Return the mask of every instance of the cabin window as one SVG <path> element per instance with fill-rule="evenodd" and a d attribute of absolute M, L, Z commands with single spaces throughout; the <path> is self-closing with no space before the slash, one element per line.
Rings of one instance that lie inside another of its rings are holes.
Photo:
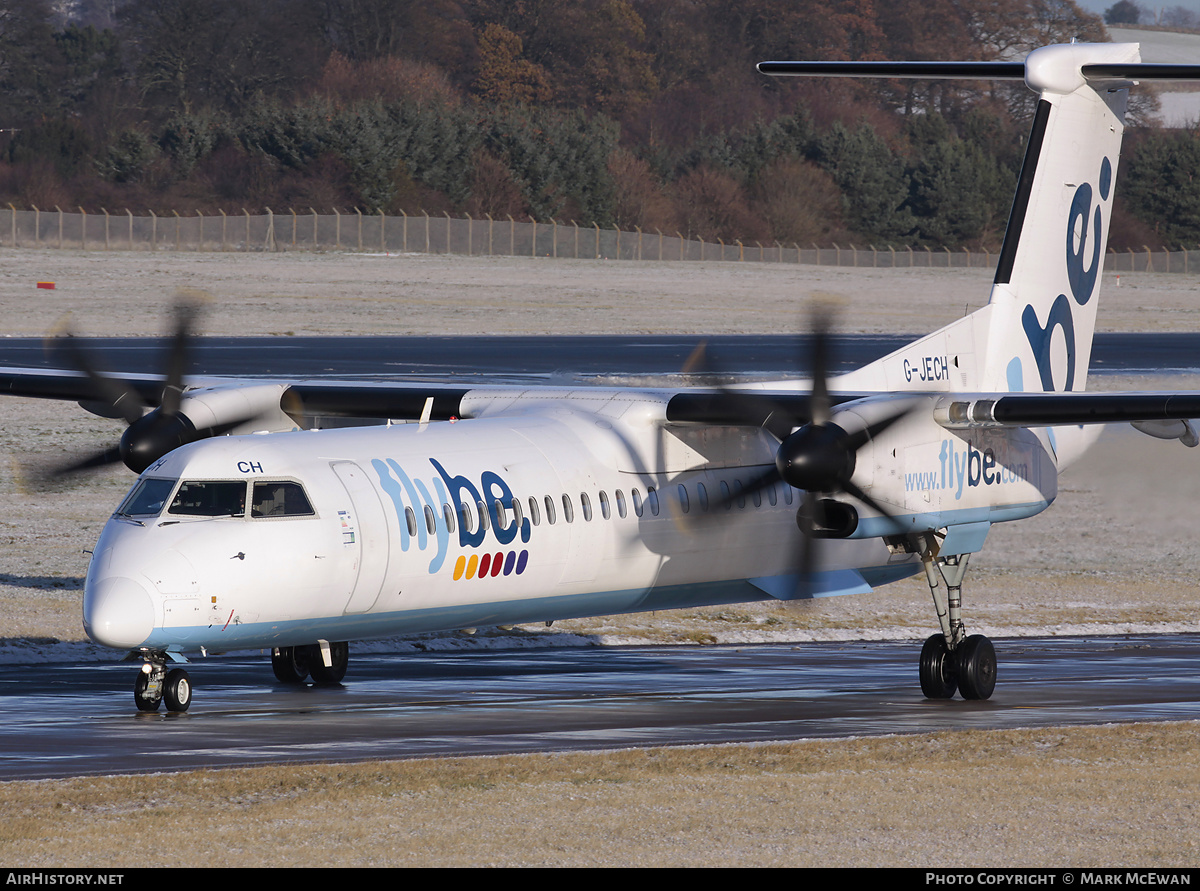
<path fill-rule="evenodd" d="M 639 518 L 642 517 L 643 511 L 643 505 L 640 491 L 636 487 L 632 489 L 631 493 L 633 505 L 635 515 Z"/>
<path fill-rule="evenodd" d="M 546 516 L 548 524 L 553 525 L 556 521 L 555 505 L 552 497 L 546 494 L 545 499 Z"/>
<path fill-rule="evenodd" d="M 245 516 L 246 484 L 241 481 L 185 481 L 180 487 L 167 512 L 176 515 L 208 517 L 231 516 Z"/>
<path fill-rule="evenodd" d="M 581 503 L 581 508 L 584 520 L 590 522 L 592 518 L 592 509 L 590 499 L 587 493 L 581 493 L 580 499 Z"/>
<path fill-rule="evenodd" d="M 732 502 L 730 490 L 728 483 L 723 480 L 719 482 L 720 496 L 720 500 L 726 510 L 730 510 L 732 507 Z"/>
<path fill-rule="evenodd" d="M 405 517 L 407 529 L 410 536 L 415 536 L 417 533 L 417 523 L 415 515 L 411 507 L 405 506 Z"/>
<path fill-rule="evenodd" d="M 524 517 L 520 499 L 516 497 L 513 497 L 511 505 L 516 526 L 519 529 L 523 524 Z"/>
<path fill-rule="evenodd" d="M 777 484 L 774 483 L 767 487 L 767 493 L 770 505 L 772 506 L 776 506 L 778 502 Z"/>
<path fill-rule="evenodd" d="M 684 513 L 688 513 L 690 510 L 690 502 L 686 486 L 681 483 L 678 487 L 678 495 L 681 509 Z"/>
<path fill-rule="evenodd" d="M 657 492 L 654 487 L 648 487 L 647 498 L 646 500 L 650 507 L 651 512 L 653 516 L 658 516 L 659 512 L 659 500 Z"/>
<path fill-rule="evenodd" d="M 469 503 L 461 502 L 459 511 L 462 529 L 466 531 L 469 535 L 474 532 L 474 519 Z"/>
<path fill-rule="evenodd" d="M 500 499 L 494 499 L 493 506 L 495 514 L 495 525 L 498 530 L 506 529 L 508 525 L 507 510 Z"/>
<path fill-rule="evenodd" d="M 477 504 L 480 526 L 481 531 L 487 531 L 489 528 L 489 514 L 484 502 L 478 500 Z"/>
<path fill-rule="evenodd" d="M 785 482 L 783 485 L 784 500 L 787 505 L 791 505 L 793 502 L 793 492 L 792 487 Z"/>
<path fill-rule="evenodd" d="M 116 512 L 120 516 L 132 517 L 145 516 L 155 516 L 160 513 L 176 484 L 176 480 L 149 478 L 142 478 L 136 485 Z"/>
<path fill-rule="evenodd" d="M 531 521 L 534 526 L 540 525 L 540 513 L 538 505 L 538 499 L 534 496 L 530 496 L 528 501 Z"/>
<path fill-rule="evenodd" d="M 445 520 L 448 532 L 452 534 L 455 532 L 455 518 L 454 511 L 448 503 L 443 503 L 442 508 L 443 515 Z"/>
<path fill-rule="evenodd" d="M 709 510 L 709 501 L 706 488 L 703 482 L 697 482 L 697 493 L 700 509 L 701 511 L 706 512 Z"/>
<path fill-rule="evenodd" d="M 260 481 L 253 484 L 251 508 L 251 516 L 255 518 L 313 516 L 314 512 L 302 486 L 294 482 L 280 482 Z"/>
<path fill-rule="evenodd" d="M 564 519 L 567 523 L 572 523 L 574 518 L 574 513 L 573 506 L 569 494 L 564 493 L 562 496 L 563 511 Z"/>
<path fill-rule="evenodd" d="M 627 506 L 625 497 L 621 489 L 615 491 L 615 497 L 617 506 L 618 516 L 622 519 L 626 518 L 627 514 Z"/>
<path fill-rule="evenodd" d="M 432 507 L 427 504 L 424 508 L 425 523 L 428 534 L 436 534 L 436 515 Z"/>
<path fill-rule="evenodd" d="M 746 501 L 744 488 L 740 480 L 734 480 L 734 489 L 738 507 L 742 510 L 746 505 Z"/>
<path fill-rule="evenodd" d="M 599 497 L 601 512 L 603 519 L 607 520 L 611 518 L 611 506 L 606 492 L 602 490 L 599 494 Z"/>
<path fill-rule="evenodd" d="M 762 501 L 761 494 L 761 490 L 755 489 L 752 494 L 752 497 L 754 505 L 757 508 L 761 507 Z"/>

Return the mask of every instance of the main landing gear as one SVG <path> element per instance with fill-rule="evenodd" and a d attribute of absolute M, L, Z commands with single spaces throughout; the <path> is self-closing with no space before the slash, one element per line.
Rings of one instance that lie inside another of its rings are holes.
<path fill-rule="evenodd" d="M 921 554 L 942 632 L 926 639 L 920 656 L 919 671 L 922 692 L 928 699 L 950 699 L 957 689 L 966 700 L 986 700 L 991 696 L 996 683 L 997 665 L 995 650 L 991 641 L 984 635 L 966 635 L 961 616 L 961 585 L 966 572 L 970 554 L 939 557 L 934 536 L 928 536 Z M 939 584 L 939 576 L 945 583 L 945 590 Z"/>
<path fill-rule="evenodd" d="M 276 677 L 281 683 L 293 685 L 301 684 L 311 675 L 313 682 L 319 685 L 337 685 L 343 680 L 348 664 L 348 644 L 344 642 L 331 642 L 321 641 L 316 644 L 296 647 L 281 647 L 272 649 L 272 668 Z"/>
<path fill-rule="evenodd" d="M 176 713 L 186 712 L 192 702 L 192 687 L 188 673 L 183 668 L 176 668 L 168 671 L 166 667 L 166 653 L 145 653 L 145 660 L 135 682 L 134 695 L 135 704 L 140 712 L 156 712 L 164 702 L 168 711 Z"/>

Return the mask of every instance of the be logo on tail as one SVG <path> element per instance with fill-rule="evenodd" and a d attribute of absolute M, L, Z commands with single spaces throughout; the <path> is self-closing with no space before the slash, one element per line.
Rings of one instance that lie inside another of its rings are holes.
<path fill-rule="evenodd" d="M 1066 234 L 1066 268 L 1070 291 L 1075 305 L 1084 307 L 1094 296 L 1103 259 L 1104 243 L 1102 203 L 1107 202 L 1112 194 L 1112 165 L 1108 158 L 1103 158 L 1097 188 L 1099 201 L 1094 201 L 1092 184 L 1084 182 L 1076 188 L 1068 219 Z M 1066 378 L 1061 390 L 1076 389 L 1076 367 L 1077 345 L 1072 300 L 1060 293 L 1052 305 L 1045 324 L 1040 324 L 1033 304 L 1027 304 L 1022 315 L 1022 324 L 1036 363 L 1042 389 L 1047 392 L 1057 390 L 1053 374 L 1051 346 L 1055 329 L 1061 328 L 1066 346 Z"/>

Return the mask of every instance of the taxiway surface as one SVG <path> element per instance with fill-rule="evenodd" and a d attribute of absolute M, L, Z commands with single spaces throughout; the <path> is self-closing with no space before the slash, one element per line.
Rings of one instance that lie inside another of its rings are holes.
<path fill-rule="evenodd" d="M 698 343 L 704 342 L 710 369 L 720 374 L 736 369 L 739 375 L 794 377 L 810 373 L 811 336 L 789 335 L 726 335 L 703 338 L 691 335 L 594 336 L 536 336 L 196 337 L 188 373 L 206 375 L 368 379 L 391 379 L 404 376 L 445 377 L 455 380 L 536 377 L 555 375 L 589 378 L 611 375 L 678 375 Z M 1200 365 L 1200 332 L 1124 332 L 1096 334 L 1089 371 L 1094 374 L 1192 371 Z M 168 339 L 94 337 L 80 339 L 102 368 L 143 375 L 163 372 Z M 833 371 L 853 370 L 912 342 L 917 335 L 837 334 L 829 338 Z M 66 356 L 48 353 L 43 338 L 0 338 L 0 372 L 5 368 L 72 368 Z"/>
<path fill-rule="evenodd" d="M 305 762 L 342 762 L 416 757 L 767 741 L 967 730 L 1101 724 L 1114 722 L 1200 719 L 1200 637 L 1192 635 L 996 640 L 1000 679 L 992 699 L 982 702 L 925 700 L 916 681 L 919 642 L 856 642 L 697 647 L 613 647 L 354 656 L 344 686 L 293 688 L 275 682 L 266 656 L 212 658 L 198 663 L 191 672 L 197 690 L 192 710 L 184 714 L 138 714 L 132 701 L 133 665 L 72 664 L 0 667 L 0 780 L 26 779 Z"/>

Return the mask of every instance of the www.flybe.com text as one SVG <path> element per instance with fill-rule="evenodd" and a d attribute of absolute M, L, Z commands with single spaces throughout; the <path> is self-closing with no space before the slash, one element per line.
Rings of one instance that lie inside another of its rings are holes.
<path fill-rule="evenodd" d="M 1002 464 L 998 462 L 992 448 L 980 450 L 968 441 L 964 450 L 955 450 L 950 440 L 942 440 L 939 456 L 939 469 L 905 473 L 905 485 L 908 492 L 939 490 L 952 490 L 956 499 L 960 499 L 965 489 L 981 486 L 1000 485 L 1029 479 L 1028 465 L 1023 463 Z"/>

